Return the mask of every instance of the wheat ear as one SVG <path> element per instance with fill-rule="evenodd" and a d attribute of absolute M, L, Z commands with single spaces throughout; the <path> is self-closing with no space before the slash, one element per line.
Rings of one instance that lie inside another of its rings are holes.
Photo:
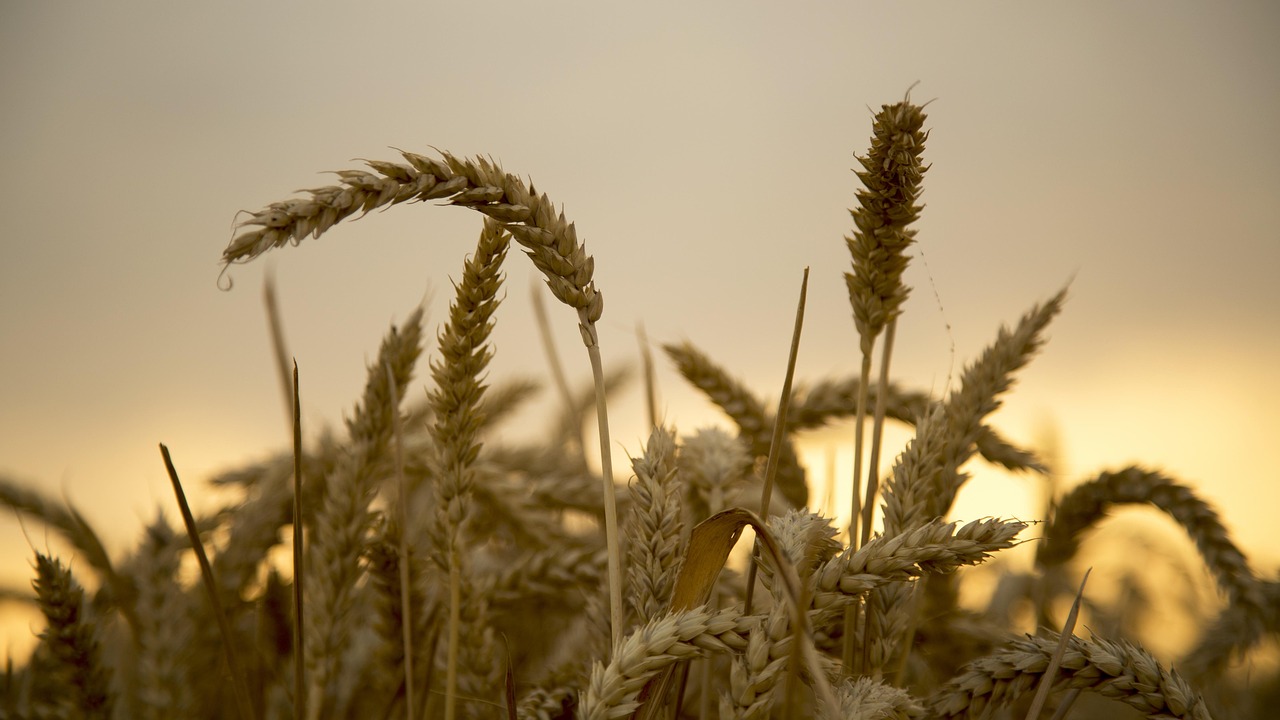
<path fill-rule="evenodd" d="M 377 362 L 370 366 L 363 399 L 347 424 L 352 446 L 325 480 L 323 497 L 312 529 L 307 561 L 307 637 L 304 649 L 309 696 L 306 702 L 311 720 L 331 711 L 335 681 L 341 670 L 343 652 L 357 619 L 352 617 L 356 595 L 364 587 L 358 583 L 363 571 L 360 562 L 375 518 L 370 507 L 380 480 L 378 470 L 385 461 L 392 434 L 392 416 L 400 410 L 392 405 L 388 383 L 394 381 L 398 399 L 403 397 L 421 351 L 421 308 L 415 309 L 399 331 L 393 326 L 383 341 Z"/>
<path fill-rule="evenodd" d="M 1057 676 L 1051 679 L 1053 692 L 1075 689 L 1090 691 L 1127 704 L 1152 718 L 1181 718 L 1209 720 L 1210 714 L 1203 700 L 1176 672 L 1166 669 L 1145 650 L 1125 642 L 1114 642 L 1096 637 L 1090 641 L 1070 636 Z M 1057 633 L 1044 637 L 1029 637 L 1011 642 L 1008 646 L 970 664 L 962 674 L 932 696 L 929 701 L 931 713 L 940 718 L 980 718 L 992 708 L 1000 707 L 1033 690 L 1047 669 L 1059 643 Z"/>
<path fill-rule="evenodd" d="M 509 237 L 498 222 L 486 219 L 474 256 L 466 262 L 461 282 L 456 284 L 456 298 L 450 308 L 450 319 L 439 338 L 441 360 L 431 362 L 431 371 L 436 385 L 429 398 L 434 411 L 434 420 L 431 429 L 437 455 L 437 522 L 443 537 L 450 592 L 449 632 L 447 648 L 445 718 L 451 720 L 456 716 L 458 655 L 461 629 L 461 582 L 463 550 L 460 546 L 460 530 L 467 517 L 474 472 L 472 466 L 480 451 L 478 436 L 484 421 L 480 408 L 485 390 L 481 378 L 493 353 L 487 342 L 493 327 L 492 316 L 500 301 L 497 296 L 502 284 L 501 267 L 509 245 Z"/>
<path fill-rule="evenodd" d="M 1044 541 L 1038 547 L 1037 561 L 1044 567 L 1060 566 L 1070 560 L 1078 551 L 1082 534 L 1105 516 L 1113 506 L 1125 504 L 1150 504 L 1160 509 L 1180 524 L 1195 543 L 1206 563 L 1233 604 L 1254 608 L 1262 605 L 1257 581 L 1244 555 L 1236 546 L 1215 511 L 1190 488 L 1161 473 L 1132 465 L 1116 472 L 1105 472 L 1068 492 L 1057 505 L 1052 521 L 1046 529 Z"/>
<path fill-rule="evenodd" d="M 113 699 L 110 693 L 108 672 L 102 663 L 99 643 L 95 636 L 97 626 L 85 614 L 84 591 L 58 559 L 36 553 L 37 578 L 33 583 L 39 606 L 46 619 L 46 627 L 41 633 L 41 640 L 52 654 L 58 677 L 64 684 L 64 697 L 71 705 L 66 710 L 78 711 L 77 717 L 110 719 L 112 711 Z"/>
<path fill-rule="evenodd" d="M 5 475 L 0 474 L 0 503 L 8 506 L 17 512 L 42 521 L 62 535 L 85 559 L 100 576 L 113 595 L 117 604 L 132 629 L 138 625 L 133 609 L 134 590 L 128 581 L 116 572 L 106 550 L 94 529 L 69 500 L 59 503 Z"/>
<path fill-rule="evenodd" d="M 636 479 L 630 488 L 632 503 L 624 530 L 627 543 L 627 573 L 630 602 L 637 624 L 645 623 L 669 604 L 681 554 L 683 527 L 680 502 L 681 482 L 677 474 L 675 437 L 670 429 L 654 426 L 641 457 L 631 460 Z"/>
<path fill-rule="evenodd" d="M 675 611 L 655 618 L 626 637 L 616 649 L 608 665 L 597 662 L 593 667 L 589 684 L 580 701 L 580 717 L 589 720 L 600 720 L 628 716 L 640 706 L 637 698 L 645 685 L 667 667 L 699 655 L 708 650 L 725 652 L 734 649 L 740 650 L 746 647 L 740 611 L 731 608 L 713 612 L 701 606 L 695 609 Z"/>

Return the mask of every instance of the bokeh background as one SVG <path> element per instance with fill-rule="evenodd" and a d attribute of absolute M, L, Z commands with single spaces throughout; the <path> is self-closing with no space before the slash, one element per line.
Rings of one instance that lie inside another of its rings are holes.
<path fill-rule="evenodd" d="M 288 435 L 261 302 L 264 274 L 275 272 L 289 347 L 301 367 L 304 419 L 310 435 L 338 425 L 359 394 L 382 333 L 426 297 L 435 329 L 481 220 L 465 209 L 401 205 L 230 271 L 234 290 L 218 290 L 219 253 L 232 237 L 236 214 L 330 181 L 322 172 L 356 166 L 355 158 L 395 159 L 392 147 L 491 155 L 563 204 L 594 256 L 606 304 L 600 338 L 608 366 L 636 363 L 638 322 L 654 344 L 689 339 L 771 400 L 780 387 L 802 267 L 813 268 L 798 378 L 852 375 L 860 359 L 844 286 L 855 153 L 867 149 L 872 111 L 905 95 L 930 103 L 925 207 L 893 369 L 901 384 L 942 394 L 999 328 L 1071 280 L 1070 302 L 994 423 L 1013 440 L 1054 451 L 1064 486 L 1135 461 L 1157 466 L 1191 484 L 1219 509 L 1258 568 L 1274 575 L 1277 551 L 1280 330 L 1280 9 L 1273 3 L 1124 2 L 1047 7 L 989 3 L 564 2 L 484 3 L 1 3 L 0 13 L 0 471 L 77 504 L 117 556 L 130 548 L 158 505 L 177 517 L 156 443 L 168 444 L 197 509 L 214 506 L 203 480 L 284 447 Z M 513 252 L 490 380 L 548 376 L 528 299 L 537 273 Z M 1045 483 L 978 468 L 956 514 L 1040 516 Z M 32 547 L 58 546 L 40 525 L 0 516 L 0 585 L 29 588 Z M 658 356 L 661 405 L 681 431 L 726 421 Z M 802 449 L 820 478 L 833 456 L 837 478 L 848 478 L 851 428 L 807 436 Z M 611 409 L 617 447 L 636 452 L 646 428 L 636 384 Z M 590 373 L 570 310 L 551 306 L 552 322 L 570 375 L 585 383 Z M 30 647 L 38 616 L 8 602 L 3 643 L 20 660 Z M 504 433 L 537 439 L 555 401 L 552 393 Z"/>

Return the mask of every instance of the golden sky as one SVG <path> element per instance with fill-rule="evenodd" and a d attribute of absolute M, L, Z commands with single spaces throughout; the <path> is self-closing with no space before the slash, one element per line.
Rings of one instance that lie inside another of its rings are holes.
<path fill-rule="evenodd" d="M 491 155 L 563 204 L 594 257 L 606 303 L 600 339 L 608 366 L 634 361 L 638 321 L 656 343 L 690 339 L 762 394 L 777 398 L 802 267 L 813 268 L 799 378 L 853 374 L 858 350 L 843 282 L 855 153 L 869 144 L 871 108 L 897 101 L 914 82 L 913 99 L 930 102 L 924 215 L 893 367 L 899 383 L 940 393 L 997 331 L 1074 277 L 1066 309 L 994 423 L 1011 438 L 1033 444 L 1052 432 L 1062 448 L 1066 484 L 1137 461 L 1165 469 L 1215 504 L 1256 564 L 1275 572 L 1280 485 L 1274 452 L 1280 402 L 1280 92 L 1280 12 L 1273 3 L 1130 2 L 1047 7 L 984 3 L 404 3 L 0 3 L 0 238 L 0 471 L 74 500 L 119 556 L 161 504 L 176 518 L 156 443 L 167 443 L 198 507 L 208 507 L 201 480 L 283 446 L 286 433 L 260 298 L 264 271 L 274 267 L 291 350 L 302 369 L 304 422 L 335 427 L 357 398 L 382 332 L 428 295 L 432 328 L 443 319 L 450 285 L 481 227 L 475 214 L 456 208 L 401 206 L 233 270 L 234 290 L 218 291 L 218 259 L 237 213 L 330 181 L 321 171 L 354 167 L 353 158 L 395 159 L 392 147 Z M 490 379 L 546 375 L 527 297 L 535 272 L 513 252 Z M 1033 481 L 1000 479 L 980 468 L 957 513 L 1035 516 L 1042 487 Z M 723 418 L 663 364 L 659 379 L 667 415 L 684 431 Z M 0 518 L 0 583 L 27 586 L 31 553 L 16 520 Z M 635 452 L 645 431 L 635 391 L 612 410 L 616 444 Z M 569 310 L 550 308 L 571 375 L 590 376 Z M 839 434 L 824 434 L 808 450 L 844 443 Z M 537 435 L 536 414 L 518 432 Z"/>

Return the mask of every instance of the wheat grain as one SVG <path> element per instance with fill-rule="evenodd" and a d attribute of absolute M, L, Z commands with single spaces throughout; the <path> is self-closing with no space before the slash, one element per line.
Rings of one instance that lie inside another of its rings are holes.
<path fill-rule="evenodd" d="M 751 467 L 751 461 L 743 442 L 719 428 L 710 427 L 701 429 L 682 438 L 677 462 L 686 488 L 685 503 L 693 519 L 699 521 L 719 511 L 734 500 L 735 492 L 744 480 Z"/>

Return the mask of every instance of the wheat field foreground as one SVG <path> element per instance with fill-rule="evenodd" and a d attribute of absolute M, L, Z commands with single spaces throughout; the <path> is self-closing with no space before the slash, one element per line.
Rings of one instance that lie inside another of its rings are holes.
<path fill-rule="evenodd" d="M 551 197 L 489 157 L 409 153 L 336 172 L 336 181 L 244 215 L 222 258 L 224 271 L 276 249 L 307 243 L 371 212 L 416 203 L 469 208 L 481 216 L 479 236 L 454 278 L 448 316 L 431 346 L 421 306 L 387 330 L 345 427 L 304 442 L 298 405 L 306 389 L 306 357 L 288 363 L 278 319 L 271 311 L 283 390 L 294 411 L 294 446 L 213 480 L 235 500 L 209 514 L 191 514 L 180 477 L 182 449 L 159 446 L 177 504 L 159 510 L 130 553 L 112 558 L 74 505 L 0 476 L 0 496 L 13 511 L 44 524 L 74 548 L 76 562 L 35 551 L 33 593 L 9 592 L 36 605 L 47 620 L 30 662 L 6 669 L 0 716 L 7 718 L 736 718 L 1264 718 L 1280 699 L 1275 663 L 1280 585 L 1256 574 L 1215 511 L 1185 482 L 1146 465 L 1106 468 L 1050 499 L 1039 518 L 953 517 L 955 503 L 978 464 L 993 464 L 1039 481 L 1052 472 L 1050 460 L 1009 440 L 989 421 L 1023 369 L 1045 347 L 1054 317 L 1069 310 L 1066 286 L 1011 317 L 942 398 L 893 380 L 893 347 L 911 290 L 906 284 L 926 171 L 927 114 L 909 95 L 874 112 L 869 147 L 857 154 L 845 277 L 860 367 L 857 376 L 810 382 L 793 378 L 806 311 L 807 268 L 801 285 L 789 363 L 778 394 L 764 397 L 691 341 L 664 343 L 665 358 L 730 421 L 725 427 L 683 428 L 658 416 L 649 379 L 648 437 L 615 478 L 607 410 L 623 374 L 603 367 L 598 326 L 607 309 L 587 244 Z M 560 416 L 539 443 L 497 441 L 494 430 L 538 393 L 536 384 L 489 377 L 490 335 L 506 298 L 504 264 L 514 253 L 530 259 L 555 300 L 568 307 L 593 370 L 590 385 L 572 388 L 558 367 L 549 385 Z M 1171 606 L 1172 586 L 1139 582 L 1117 589 L 1089 581 L 1089 539 L 1115 509 L 1151 506 L 1188 536 L 1221 602 L 1210 619 L 1182 607 L 1197 639 L 1181 657 L 1158 657 L 1142 647 L 1140 618 Z M 822 514 L 811 471 L 801 462 L 797 434 L 834 425 L 847 428 L 854 459 L 846 525 Z M 1033 550 L 1026 570 L 1001 559 L 1020 544 Z M 911 430 L 906 447 L 886 447 L 885 427 Z"/>

